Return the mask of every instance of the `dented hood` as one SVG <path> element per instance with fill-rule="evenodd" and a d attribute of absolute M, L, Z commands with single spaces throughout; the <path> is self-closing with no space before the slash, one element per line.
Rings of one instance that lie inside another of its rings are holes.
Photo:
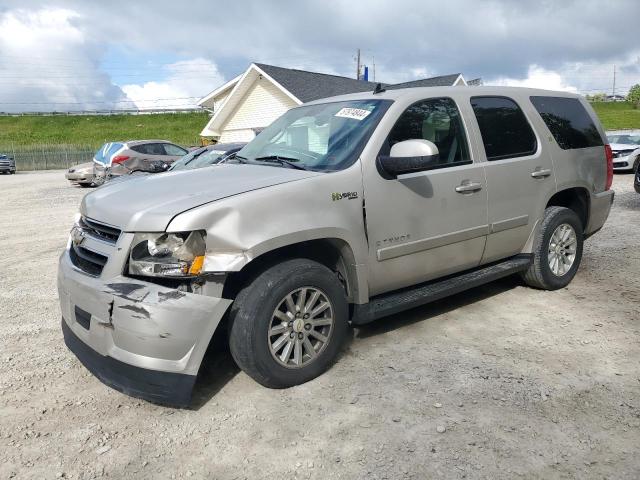
<path fill-rule="evenodd" d="M 92 219 L 111 225 L 128 232 L 155 231 L 164 231 L 175 216 L 190 209 L 221 199 L 251 191 L 318 175 L 322 173 L 280 167 L 242 164 L 224 164 L 201 169 L 171 172 L 134 178 L 121 182 L 107 183 L 84 197 L 81 206 L 81 213 Z"/>

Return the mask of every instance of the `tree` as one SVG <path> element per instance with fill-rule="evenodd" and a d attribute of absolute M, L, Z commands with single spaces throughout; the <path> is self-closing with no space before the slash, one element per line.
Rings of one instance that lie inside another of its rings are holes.
<path fill-rule="evenodd" d="M 604 93 L 594 93 L 596 94 L 586 96 L 586 99 L 591 102 L 602 102 L 606 101 L 606 94 Z"/>
<path fill-rule="evenodd" d="M 636 108 L 640 107 L 640 84 L 635 84 L 637 85 L 632 86 L 628 93 L 627 97 L 627 101 L 631 103 L 633 103 Z"/>

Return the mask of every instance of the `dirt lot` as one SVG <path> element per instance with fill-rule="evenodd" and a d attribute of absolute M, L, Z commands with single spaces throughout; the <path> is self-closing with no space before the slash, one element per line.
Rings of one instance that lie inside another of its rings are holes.
<path fill-rule="evenodd" d="M 582 267 L 570 287 L 553 293 L 526 289 L 517 278 L 510 278 L 419 309 L 391 317 L 357 331 L 335 367 L 319 379 L 289 390 L 273 391 L 257 385 L 235 367 L 226 351 L 213 354 L 195 392 L 196 404 L 192 410 L 169 409 L 133 399 L 110 389 L 91 376 L 63 345 L 55 284 L 56 264 L 84 190 L 67 186 L 61 171 L 0 177 L 0 324 L 0 478 L 126 478 L 291 479 L 514 478 L 639 478 L 640 470 L 640 196 L 633 191 L 631 174 L 615 177 L 616 202 L 604 230 L 586 243 Z"/>

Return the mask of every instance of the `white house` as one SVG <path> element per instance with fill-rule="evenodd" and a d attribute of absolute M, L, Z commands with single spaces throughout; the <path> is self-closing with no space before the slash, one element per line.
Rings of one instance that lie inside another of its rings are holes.
<path fill-rule="evenodd" d="M 289 109 L 303 103 L 322 98 L 350 93 L 373 90 L 376 83 L 339 76 L 280 67 L 256 63 L 252 63 L 246 71 L 207 95 L 198 102 L 200 106 L 212 113 L 210 120 L 202 131 L 201 136 L 211 138 L 219 142 L 237 142 L 250 141 L 260 131 Z M 385 86 L 394 88 L 428 86 L 466 85 L 467 83 L 461 74 L 449 75 Z"/>

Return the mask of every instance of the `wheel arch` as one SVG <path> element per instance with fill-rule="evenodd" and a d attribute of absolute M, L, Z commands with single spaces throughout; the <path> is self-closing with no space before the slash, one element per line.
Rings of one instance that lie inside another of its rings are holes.
<path fill-rule="evenodd" d="M 556 206 L 568 208 L 574 211 L 578 216 L 581 222 L 583 229 L 583 233 L 585 232 L 589 223 L 590 211 L 590 195 L 588 190 L 583 187 L 569 187 L 558 191 L 549 199 L 545 207 L 545 209 L 552 206 Z"/>
<path fill-rule="evenodd" d="M 352 248 L 346 240 L 339 238 L 322 238 L 294 242 L 266 251 L 251 259 L 238 272 L 228 272 L 222 294 L 223 298 L 234 298 L 240 289 L 249 281 L 267 268 L 284 260 L 295 258 L 305 258 L 318 262 L 336 273 L 345 290 L 348 303 L 360 303 L 359 299 L 365 294 L 362 290 L 364 284 L 362 278 L 363 274 L 359 268 Z"/>

